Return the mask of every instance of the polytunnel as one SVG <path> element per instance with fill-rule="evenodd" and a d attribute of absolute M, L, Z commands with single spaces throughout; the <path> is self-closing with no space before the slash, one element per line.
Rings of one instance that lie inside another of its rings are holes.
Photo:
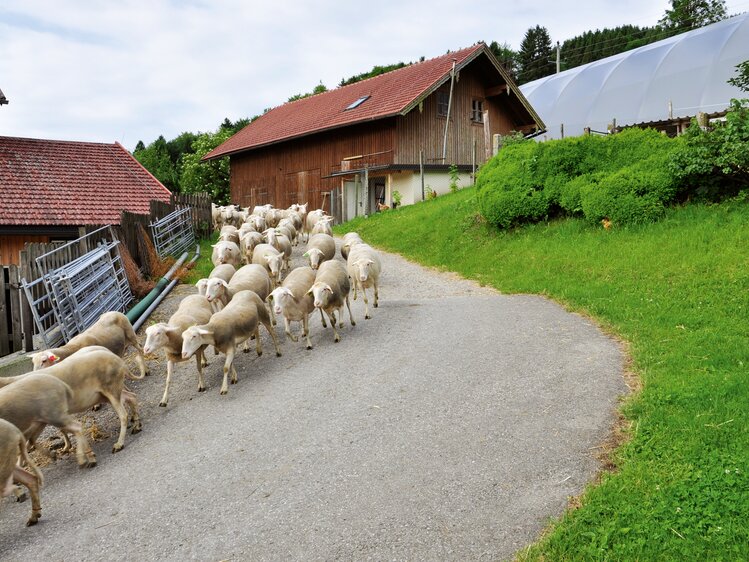
<path fill-rule="evenodd" d="M 725 20 L 531 82 L 519 88 L 548 127 L 543 138 L 560 138 L 563 124 L 565 136 L 581 135 L 586 127 L 603 133 L 614 120 L 620 126 L 689 118 L 700 112 L 717 113 L 727 109 L 732 98 L 749 97 L 746 93 L 726 82 L 736 75 L 736 65 L 749 59 L 749 12 Z"/>

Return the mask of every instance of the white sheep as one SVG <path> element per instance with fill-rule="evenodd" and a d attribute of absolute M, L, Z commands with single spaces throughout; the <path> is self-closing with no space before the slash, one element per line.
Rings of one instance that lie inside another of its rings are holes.
<path fill-rule="evenodd" d="M 268 244 L 258 244 L 253 251 L 252 263 L 261 265 L 266 268 L 275 284 L 279 284 L 281 280 L 281 276 L 285 262 L 284 255 L 274 247 Z"/>
<path fill-rule="evenodd" d="M 302 256 L 307 258 L 311 268 L 316 271 L 321 263 L 328 260 L 332 260 L 335 256 L 336 247 L 334 238 L 328 234 L 320 233 L 311 236 L 308 243 L 306 252 Z"/>
<path fill-rule="evenodd" d="M 340 252 L 344 260 L 347 260 L 349 251 L 352 246 L 359 243 L 364 243 L 360 236 L 357 232 L 347 232 L 343 237 Z"/>
<path fill-rule="evenodd" d="M 29 456 L 26 444 L 26 439 L 20 430 L 14 425 L 6 420 L 0 419 L 0 497 L 5 497 L 13 491 L 13 484 L 23 484 L 29 491 L 31 498 L 32 514 L 25 525 L 30 526 L 35 525 L 41 516 L 41 506 L 39 494 L 39 490 L 43 483 L 43 477 L 37 466 Z M 24 461 L 33 473 L 28 472 L 20 467 L 17 462 L 19 458 Z"/>
<path fill-rule="evenodd" d="M 306 241 L 308 243 L 311 232 L 318 221 L 323 217 L 325 213 L 322 209 L 316 209 L 307 213 L 304 224 L 303 231 L 307 236 Z"/>
<path fill-rule="evenodd" d="M 244 262 L 246 264 L 252 263 L 252 259 L 254 248 L 259 244 L 264 243 L 264 239 L 262 233 L 255 231 L 244 233 L 244 235 L 240 241 L 240 252 Z"/>
<path fill-rule="evenodd" d="M 227 282 L 230 280 L 236 271 L 236 268 L 230 264 L 221 264 L 221 265 L 214 267 L 207 278 L 200 279 L 195 284 L 198 290 L 198 294 L 204 296 L 206 293 L 206 289 L 209 279 L 214 278 L 220 278 Z"/>
<path fill-rule="evenodd" d="M 244 290 L 250 290 L 256 293 L 262 300 L 266 300 L 274 286 L 266 268 L 259 264 L 249 264 L 240 268 L 228 284 L 220 279 L 209 280 L 206 290 L 206 297 L 215 312 L 223 308 L 237 292 Z M 271 322 L 275 325 L 275 315 L 271 310 Z"/>
<path fill-rule="evenodd" d="M 315 280 L 315 273 L 310 267 L 300 267 L 291 271 L 281 286 L 273 290 L 270 295 L 272 299 L 276 314 L 284 315 L 285 333 L 292 341 L 297 342 L 299 338 L 292 334 L 290 328 L 290 321 L 298 321 L 303 323 L 303 335 L 307 341 L 307 349 L 313 349 L 309 337 L 309 315 L 314 309 L 314 300 L 309 291 Z"/>
<path fill-rule="evenodd" d="M 319 219 L 311 230 L 311 235 L 323 233 L 333 236 L 331 224 L 334 220 L 334 218 L 330 216 L 325 215 Z"/>
<path fill-rule="evenodd" d="M 258 329 L 260 316 L 263 312 L 267 315 L 264 303 L 256 294 L 250 291 L 241 291 L 235 295 L 226 307 L 214 314 L 206 324 L 188 327 L 183 333 L 182 358 L 187 359 L 203 347 L 211 345 L 226 356 L 223 371 L 223 379 L 220 394 L 224 396 L 228 391 L 228 373 L 232 373 L 232 384 L 237 383 L 237 373 L 233 364 L 237 345 L 248 340 L 255 334 L 257 354 L 262 356 L 262 348 Z"/>
<path fill-rule="evenodd" d="M 236 243 L 228 241 L 220 241 L 213 245 L 212 246 L 213 250 L 212 255 L 212 263 L 216 266 L 223 264 L 231 264 L 237 266 L 239 266 L 241 262 L 241 255 L 239 247 Z"/>
<path fill-rule="evenodd" d="M 365 304 L 365 319 L 370 319 L 366 289 L 370 287 L 374 288 L 374 308 L 378 307 L 378 282 L 381 271 L 381 263 L 378 255 L 371 246 L 364 243 L 360 243 L 352 246 L 348 254 L 347 267 L 348 273 L 352 280 L 354 292 L 354 301 L 357 297 L 357 287 L 361 288 Z"/>
<path fill-rule="evenodd" d="M 159 407 L 166 407 L 168 402 L 168 394 L 175 363 L 184 361 L 182 354 L 182 333 L 190 326 L 208 323 L 212 315 L 212 308 L 206 297 L 199 295 L 190 295 L 181 300 L 177 310 L 166 323 L 162 322 L 149 326 L 146 330 L 146 341 L 144 345 L 144 353 L 154 353 L 163 348 L 167 364 L 167 374 L 164 392 Z M 200 348 L 195 352 L 198 375 L 198 392 L 203 392 L 205 388 L 203 368 L 207 363 L 205 355 L 205 348 Z M 215 277 L 219 281 L 224 282 L 223 279 Z"/>
<path fill-rule="evenodd" d="M 335 310 L 340 310 L 339 322 L 339 327 L 343 328 L 343 304 L 347 305 L 351 326 L 356 325 L 352 315 L 349 298 L 350 282 L 346 269 L 341 262 L 334 260 L 323 262 L 319 268 L 314 282 L 309 291 L 314 299 L 314 306 L 327 314 L 334 332 L 334 342 L 340 342 L 340 336 L 336 328 Z"/>
<path fill-rule="evenodd" d="M 32 361 L 33 370 L 38 370 L 58 363 L 84 347 L 97 345 L 105 347 L 122 358 L 128 346 L 132 346 L 136 351 L 136 361 L 139 367 L 141 376 L 148 375 L 148 369 L 145 363 L 140 345 L 130 322 L 124 314 L 116 311 L 103 313 L 98 320 L 86 330 L 72 338 L 68 343 L 63 346 L 34 353 L 29 355 Z"/>

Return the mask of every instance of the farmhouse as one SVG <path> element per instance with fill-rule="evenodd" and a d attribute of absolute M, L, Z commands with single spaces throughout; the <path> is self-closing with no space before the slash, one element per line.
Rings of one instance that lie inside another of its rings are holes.
<path fill-rule="evenodd" d="M 19 264 L 19 253 L 25 242 L 46 242 L 78 238 L 81 228 L 89 225 L 120 224 L 121 210 L 148 214 L 150 199 L 169 201 L 170 192 L 131 156 L 129 152 L 119 143 L 108 144 L 7 137 L 0 137 L 0 186 L 3 202 L 0 208 L 0 265 Z"/>
<path fill-rule="evenodd" d="M 747 97 L 740 89 L 727 83 L 735 74 L 737 64 L 749 59 L 749 12 L 725 20 L 556 74 L 524 84 L 520 89 L 547 123 L 548 131 L 543 137 L 554 138 L 583 134 L 586 128 L 594 132 L 606 133 L 616 120 L 616 126 L 647 126 L 675 135 L 683 131 L 699 112 L 711 118 L 724 115 L 731 99 Z"/>
<path fill-rule="evenodd" d="M 492 156 L 494 136 L 516 131 L 528 134 L 542 131 L 544 124 L 484 42 L 470 47 L 333 90 L 285 104 L 270 110 L 205 156 L 206 160 L 230 156 L 231 200 L 244 206 L 269 203 L 281 208 L 297 202 L 309 202 L 311 208 L 323 208 L 341 220 L 375 211 L 378 204 L 391 205 L 395 191 L 400 193 L 403 205 L 419 201 L 431 190 L 441 194 L 449 189 L 449 167 L 457 165 L 462 186 L 471 184 L 471 171 Z"/>

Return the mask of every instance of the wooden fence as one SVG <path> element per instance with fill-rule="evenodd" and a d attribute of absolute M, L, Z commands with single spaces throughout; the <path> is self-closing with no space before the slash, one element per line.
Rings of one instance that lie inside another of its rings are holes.
<path fill-rule="evenodd" d="M 14 265 L 0 267 L 0 357 L 22 350 L 22 338 L 23 332 L 21 319 L 22 315 L 20 279 L 18 266 Z"/>
<path fill-rule="evenodd" d="M 24 348 L 28 353 L 34 349 L 33 338 L 36 329 L 30 309 L 19 283 L 22 277 L 28 282 L 39 279 L 44 273 L 36 262 L 37 258 L 59 247 L 65 243 L 27 243 L 21 253 L 21 266 L 1 266 L 0 287 L 0 357 Z M 211 197 L 205 193 L 192 194 L 172 194 L 169 202 L 151 201 L 150 214 L 143 215 L 122 211 L 121 225 L 113 227 L 115 234 L 128 250 L 133 259 L 147 277 L 151 275 L 148 251 L 144 236 L 151 237 L 149 224 L 174 211 L 177 206 L 189 205 L 193 208 L 192 216 L 197 238 L 211 235 Z M 55 269 L 79 257 L 94 247 L 98 241 L 89 238 L 76 245 L 72 245 L 46 259 L 46 269 Z M 34 298 L 41 298 L 42 285 L 34 288 L 37 293 Z M 86 227 L 88 233 L 100 227 Z"/>

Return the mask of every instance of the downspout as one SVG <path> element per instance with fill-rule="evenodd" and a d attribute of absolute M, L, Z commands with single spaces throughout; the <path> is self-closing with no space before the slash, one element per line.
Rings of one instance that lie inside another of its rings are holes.
<path fill-rule="evenodd" d="M 453 94 L 453 90 L 455 78 L 456 59 L 453 59 L 453 63 L 451 71 L 451 80 L 449 97 L 448 102 L 447 115 L 444 135 L 443 140 L 442 162 L 444 165 L 446 158 L 448 129 L 450 121 L 451 109 Z"/>

